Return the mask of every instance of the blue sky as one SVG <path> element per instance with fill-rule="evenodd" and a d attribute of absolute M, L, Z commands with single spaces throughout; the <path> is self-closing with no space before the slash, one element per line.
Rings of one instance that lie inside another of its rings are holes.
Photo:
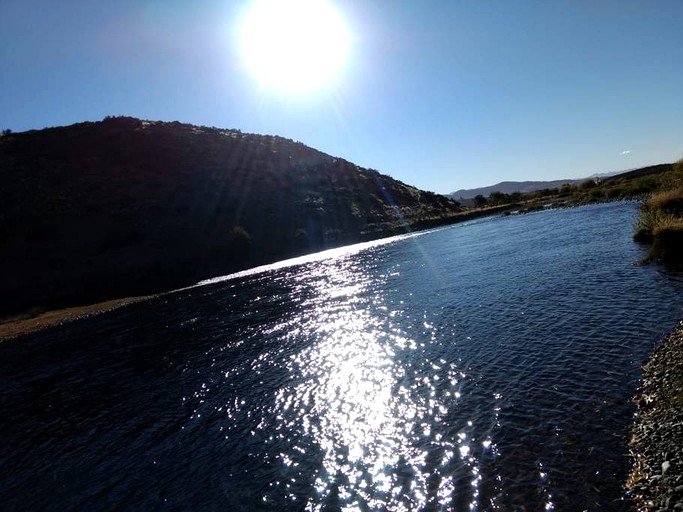
<path fill-rule="evenodd" d="M 0 127 L 18 131 L 101 119 L 107 115 L 129 115 L 146 119 L 185 122 L 288 137 L 365 167 L 372 167 L 414 186 L 443 193 L 510 180 L 546 180 L 582 176 L 677 160 L 683 154 L 683 1 L 561 1 L 329 0 L 343 16 L 351 37 L 348 60 L 334 81 L 303 96 L 260 87 L 245 65 L 238 32 L 251 2 L 228 0 L 134 0 L 85 1 L 0 0 Z"/>

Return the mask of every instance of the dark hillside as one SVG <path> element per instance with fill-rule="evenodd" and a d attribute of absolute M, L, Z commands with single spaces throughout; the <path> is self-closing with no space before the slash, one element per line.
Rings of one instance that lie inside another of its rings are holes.
<path fill-rule="evenodd" d="M 638 178 L 657 175 L 671 171 L 673 164 L 659 164 L 625 172 L 605 178 L 603 181 L 607 183 L 615 182 L 626 179 L 628 180 Z"/>
<path fill-rule="evenodd" d="M 280 137 L 245 134 L 238 131 L 119 117 L 62 127 L 0 136 L 0 269 L 0 314 L 14 314 L 34 307 L 53 308 L 166 290 L 218 275 L 300 254 L 402 232 L 407 226 L 424 227 L 448 222 L 460 209 L 451 198 L 416 189 L 385 176 Z"/>

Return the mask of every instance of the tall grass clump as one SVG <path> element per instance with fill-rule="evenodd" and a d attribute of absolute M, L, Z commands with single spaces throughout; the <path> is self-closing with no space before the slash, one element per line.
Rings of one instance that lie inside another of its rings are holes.
<path fill-rule="evenodd" d="M 648 203 L 651 209 L 679 217 L 683 217 L 683 187 L 654 194 L 649 200 Z"/>
<path fill-rule="evenodd" d="M 664 225 L 657 226 L 653 234 L 653 240 L 649 256 L 652 260 L 675 264 L 678 266 L 683 266 L 683 218 L 678 218 Z"/>
<path fill-rule="evenodd" d="M 683 265 L 683 188 L 677 188 L 653 194 L 640 209 L 634 232 L 634 240 L 641 243 L 651 244 L 650 252 L 648 258 L 650 260 Z"/>

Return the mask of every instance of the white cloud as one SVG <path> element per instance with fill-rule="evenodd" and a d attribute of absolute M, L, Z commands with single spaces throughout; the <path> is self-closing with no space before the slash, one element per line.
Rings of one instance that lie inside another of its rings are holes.
<path fill-rule="evenodd" d="M 631 151 L 629 150 L 625 150 L 621 152 L 621 155 L 625 155 L 630 154 Z"/>

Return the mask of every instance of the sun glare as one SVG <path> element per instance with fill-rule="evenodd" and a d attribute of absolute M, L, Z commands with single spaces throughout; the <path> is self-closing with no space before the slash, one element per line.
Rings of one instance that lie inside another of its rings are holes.
<path fill-rule="evenodd" d="M 242 27 L 242 50 L 247 64 L 261 84 L 290 92 L 309 92 L 334 79 L 346 59 L 349 39 L 345 25 L 340 15 L 330 4 L 323 0 L 257 0 L 249 10 Z"/>

